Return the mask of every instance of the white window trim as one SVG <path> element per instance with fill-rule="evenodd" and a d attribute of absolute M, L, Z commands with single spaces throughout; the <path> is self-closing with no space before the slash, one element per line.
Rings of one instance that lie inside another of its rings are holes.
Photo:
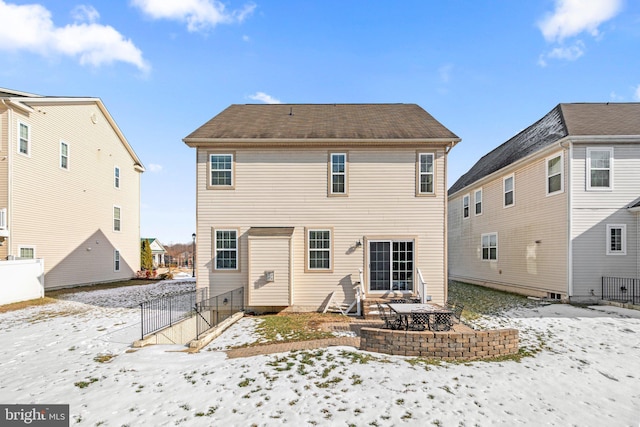
<path fill-rule="evenodd" d="M 114 249 L 114 272 L 118 272 L 121 271 L 121 263 L 122 261 L 120 251 L 116 249 Z M 117 260 L 117 264 L 116 262 Z"/>
<path fill-rule="evenodd" d="M 626 235 L 627 237 L 626 228 L 626 224 L 606 224 L 606 255 L 626 255 Z M 621 229 L 621 246 L 622 246 L 620 251 L 611 251 L 611 229 Z"/>
<path fill-rule="evenodd" d="M 240 262 L 239 257 L 239 230 L 231 228 L 227 228 L 225 229 L 215 229 L 213 234 L 214 242 L 213 241 L 215 259 L 214 260 L 214 270 L 221 271 L 238 271 Z M 218 268 L 217 263 L 218 251 L 228 251 L 236 253 L 235 262 L 235 268 Z M 225 248 L 218 248 L 217 243 L 218 245 L 217 232 L 235 232 L 235 249 Z"/>
<path fill-rule="evenodd" d="M 306 231 L 306 267 L 307 271 L 314 272 L 329 272 L 333 270 L 333 232 L 331 228 L 307 228 Z M 325 249 L 312 249 L 309 244 L 310 240 L 310 232 L 329 232 L 329 248 Z M 310 267 L 311 257 L 310 255 L 312 250 L 315 251 L 328 251 L 329 257 L 329 264 L 328 268 L 314 268 Z"/>
<path fill-rule="evenodd" d="M 330 152 L 329 155 L 329 170 L 330 174 L 329 191 L 331 195 L 348 195 L 348 175 L 348 156 L 346 152 Z M 333 156 L 335 155 L 344 156 L 344 172 L 333 172 Z M 344 178 L 344 192 L 333 192 L 333 176 L 340 176 L 341 174 Z"/>
<path fill-rule="evenodd" d="M 7 208 L 0 208 L 0 230 L 5 230 L 8 228 L 7 219 Z"/>
<path fill-rule="evenodd" d="M 70 168 L 70 145 L 68 142 L 61 140 L 59 146 L 59 168 L 63 170 L 68 171 Z M 63 156 L 62 149 L 63 145 L 66 145 L 67 149 L 67 153 L 66 157 L 67 161 L 67 166 L 63 168 L 62 162 Z"/>
<path fill-rule="evenodd" d="M 503 195 L 502 193 L 503 208 L 510 208 L 514 206 L 515 206 L 515 177 L 514 173 L 504 177 L 503 180 Z M 511 204 L 507 205 L 506 202 L 505 197 L 507 193 L 506 188 L 506 182 L 510 177 L 512 180 L 512 188 L 511 192 L 513 193 L 512 202 Z"/>
<path fill-rule="evenodd" d="M 586 172 L 586 185 L 587 191 L 604 191 L 606 192 L 613 191 L 614 187 L 614 147 L 587 147 Z M 595 151 L 605 151 L 609 152 L 610 156 L 609 161 L 609 187 L 591 187 L 591 153 Z"/>
<path fill-rule="evenodd" d="M 463 194 L 462 203 L 462 213 L 463 219 L 468 219 L 470 216 L 470 194 L 468 193 L 464 195 Z"/>
<path fill-rule="evenodd" d="M 33 259 L 37 259 L 36 252 L 36 246 L 32 245 L 19 245 L 18 248 L 18 258 L 22 258 L 20 256 L 22 249 L 32 249 L 33 251 Z"/>
<path fill-rule="evenodd" d="M 208 153 L 208 176 L 207 180 L 209 188 L 220 189 L 233 189 L 235 185 L 235 153 Z M 213 170 L 211 166 L 211 160 L 213 156 L 231 156 L 231 169 L 229 169 L 230 175 L 230 184 L 226 185 L 214 185 L 212 181 L 212 176 Z"/>
<path fill-rule="evenodd" d="M 546 195 L 550 196 L 563 193 L 564 191 L 564 157 L 563 152 L 558 153 L 560 154 L 555 154 L 546 158 L 545 160 L 546 178 L 545 184 L 546 190 Z M 549 163 L 548 162 L 560 156 L 560 173 L 559 171 L 561 185 L 559 190 L 553 192 L 549 192 L 549 178 L 556 175 L 549 175 Z"/>
<path fill-rule="evenodd" d="M 496 262 L 498 259 L 498 246 L 499 248 L 498 234 L 497 232 L 493 232 L 491 233 L 487 233 L 481 234 L 480 257 L 482 261 L 492 262 Z M 483 248 L 484 250 L 483 241 L 485 236 L 492 236 L 495 235 L 496 239 L 496 243 L 495 247 L 496 251 L 496 258 L 491 260 L 490 255 L 490 251 L 491 247 L 490 245 L 488 246 L 489 250 L 489 258 L 485 259 L 484 257 L 483 259 Z"/>
<path fill-rule="evenodd" d="M 121 207 L 117 205 L 113 205 L 112 214 L 112 228 L 114 232 L 121 232 L 122 230 L 122 217 L 123 217 L 122 213 L 122 209 Z M 119 211 L 119 215 L 120 214 L 118 219 L 119 221 L 119 230 L 116 230 L 115 224 L 116 218 L 116 214 L 115 216 L 116 207 Z"/>
<path fill-rule="evenodd" d="M 435 162 L 435 153 L 426 153 L 418 153 L 418 194 L 435 194 L 435 187 L 436 183 L 435 178 L 436 167 Z M 421 181 L 423 175 L 432 175 L 432 191 L 422 191 Z M 422 172 L 422 155 L 431 156 L 432 172 Z"/>
<path fill-rule="evenodd" d="M 483 189 L 481 188 L 474 191 L 474 216 L 478 216 L 482 215 L 483 211 Z M 480 211 L 478 214 L 477 209 L 478 201 L 480 205 Z M 480 196 L 479 201 L 477 195 L 480 194 Z"/>
<path fill-rule="evenodd" d="M 17 153 L 23 156 L 27 157 L 31 157 L 31 126 L 28 124 L 21 121 L 18 121 L 17 132 Z M 28 130 L 27 143 L 27 153 L 22 153 L 20 150 L 20 144 L 21 136 L 20 132 L 21 128 L 21 124 L 22 125 L 26 126 Z"/>
<path fill-rule="evenodd" d="M 119 189 L 121 188 L 121 170 L 119 166 L 114 166 L 114 188 Z M 116 173 L 117 170 L 117 175 Z"/>

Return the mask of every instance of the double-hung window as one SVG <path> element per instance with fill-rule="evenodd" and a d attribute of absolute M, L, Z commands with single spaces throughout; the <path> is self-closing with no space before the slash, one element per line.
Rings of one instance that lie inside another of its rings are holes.
<path fill-rule="evenodd" d="M 117 232 L 121 231 L 121 208 L 118 206 L 114 206 L 113 209 L 113 231 Z"/>
<path fill-rule="evenodd" d="M 504 178 L 503 183 L 504 203 L 504 207 L 509 207 L 514 205 L 514 174 Z"/>
<path fill-rule="evenodd" d="M 308 262 L 308 270 L 331 270 L 331 230 L 325 229 L 308 229 L 307 234 Z"/>
<path fill-rule="evenodd" d="M 497 233 L 491 233 L 487 234 L 482 234 L 481 238 L 481 242 L 482 260 L 497 260 L 497 254 L 498 246 L 497 237 Z"/>
<path fill-rule="evenodd" d="M 35 247 L 31 246 L 20 246 L 19 249 L 19 257 L 22 259 L 35 259 Z"/>
<path fill-rule="evenodd" d="M 8 226 L 7 223 L 7 208 L 0 208 L 0 230 L 6 230 Z"/>
<path fill-rule="evenodd" d="M 217 188 L 233 188 L 234 182 L 234 173 L 233 169 L 234 165 L 234 154 L 210 154 L 209 158 L 210 170 L 210 186 Z"/>
<path fill-rule="evenodd" d="M 626 255 L 626 225 L 607 224 L 607 242 L 606 255 Z"/>
<path fill-rule="evenodd" d="M 613 173 L 613 148 L 587 148 L 587 190 L 610 190 L 613 186 L 612 171 Z"/>
<path fill-rule="evenodd" d="M 114 186 L 117 190 L 118 189 L 120 188 L 120 168 L 116 166 L 115 168 L 114 166 Z"/>
<path fill-rule="evenodd" d="M 69 144 L 61 140 L 60 145 L 60 168 L 67 170 L 69 169 Z"/>
<path fill-rule="evenodd" d="M 18 148 L 18 153 L 28 156 L 30 155 L 31 141 L 31 137 L 30 126 L 23 123 L 19 123 Z"/>
<path fill-rule="evenodd" d="M 563 158 L 562 154 L 558 154 L 560 155 L 553 156 L 546 159 L 546 166 L 547 188 L 547 195 L 550 195 L 563 192 Z"/>
<path fill-rule="evenodd" d="M 329 193 L 332 195 L 347 195 L 347 153 L 330 153 L 330 186 Z"/>
<path fill-rule="evenodd" d="M 114 271 L 116 272 L 120 271 L 120 251 L 118 250 L 114 250 Z"/>
<path fill-rule="evenodd" d="M 482 189 L 479 189 L 475 191 L 474 195 L 475 211 L 475 215 L 481 215 L 482 213 Z"/>
<path fill-rule="evenodd" d="M 238 270 L 238 247 L 237 230 L 229 229 L 222 229 L 218 230 L 215 230 L 215 270 Z"/>
<path fill-rule="evenodd" d="M 463 196 L 463 218 L 469 218 L 470 214 L 470 196 L 471 195 L 467 194 Z"/>
<path fill-rule="evenodd" d="M 419 153 L 418 178 L 418 182 L 419 194 L 434 194 L 434 153 Z"/>

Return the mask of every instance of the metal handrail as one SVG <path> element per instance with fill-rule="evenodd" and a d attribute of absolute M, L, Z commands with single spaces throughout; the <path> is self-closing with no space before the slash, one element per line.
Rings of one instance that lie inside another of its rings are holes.
<path fill-rule="evenodd" d="M 601 291 L 602 299 L 604 300 L 629 303 L 634 304 L 640 304 L 640 279 L 632 278 L 606 277 L 602 277 Z"/>

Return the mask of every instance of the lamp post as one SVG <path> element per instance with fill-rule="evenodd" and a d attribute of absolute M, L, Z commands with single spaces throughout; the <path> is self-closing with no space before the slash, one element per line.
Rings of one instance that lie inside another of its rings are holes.
<path fill-rule="evenodd" d="M 192 277 L 195 277 L 195 243 L 196 235 L 194 232 L 192 235 L 192 242 L 193 240 L 192 247 Z"/>

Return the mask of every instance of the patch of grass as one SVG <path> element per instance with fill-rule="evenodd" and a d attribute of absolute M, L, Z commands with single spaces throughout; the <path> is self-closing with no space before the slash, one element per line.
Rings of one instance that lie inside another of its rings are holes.
<path fill-rule="evenodd" d="M 111 354 L 100 354 L 95 357 L 94 358 L 93 360 L 99 363 L 106 363 L 110 362 L 113 358 L 117 357 L 117 355 Z"/>
<path fill-rule="evenodd" d="M 88 381 L 81 381 L 74 383 L 75 386 L 82 389 L 88 387 L 89 385 L 98 381 L 98 378 L 89 378 Z"/>
<path fill-rule="evenodd" d="M 311 313 L 293 313 L 289 314 L 281 314 L 261 316 L 262 321 L 256 328 L 256 332 L 260 337 L 258 341 L 250 344 L 245 344 L 245 346 L 257 345 L 266 343 L 281 342 L 291 342 L 331 338 L 334 336 L 332 332 L 322 330 L 320 326 L 324 323 L 345 322 L 352 321 L 348 317 L 333 314 Z"/>
<path fill-rule="evenodd" d="M 238 385 L 240 387 L 246 387 L 250 385 L 251 383 L 255 381 L 255 379 L 247 378 L 243 379 Z"/>
<path fill-rule="evenodd" d="M 449 281 L 448 288 L 448 298 L 456 303 L 464 303 L 463 318 L 468 321 L 472 321 L 484 315 L 495 315 L 499 316 L 511 309 L 528 307 L 532 308 L 537 306 L 537 302 L 529 299 L 525 296 L 460 282 L 454 281 Z"/>
<path fill-rule="evenodd" d="M 0 305 L 0 313 L 2 313 L 19 310 L 30 307 L 35 306 L 41 306 L 50 304 L 58 302 L 57 300 L 49 297 L 40 298 L 8 304 Z"/>

